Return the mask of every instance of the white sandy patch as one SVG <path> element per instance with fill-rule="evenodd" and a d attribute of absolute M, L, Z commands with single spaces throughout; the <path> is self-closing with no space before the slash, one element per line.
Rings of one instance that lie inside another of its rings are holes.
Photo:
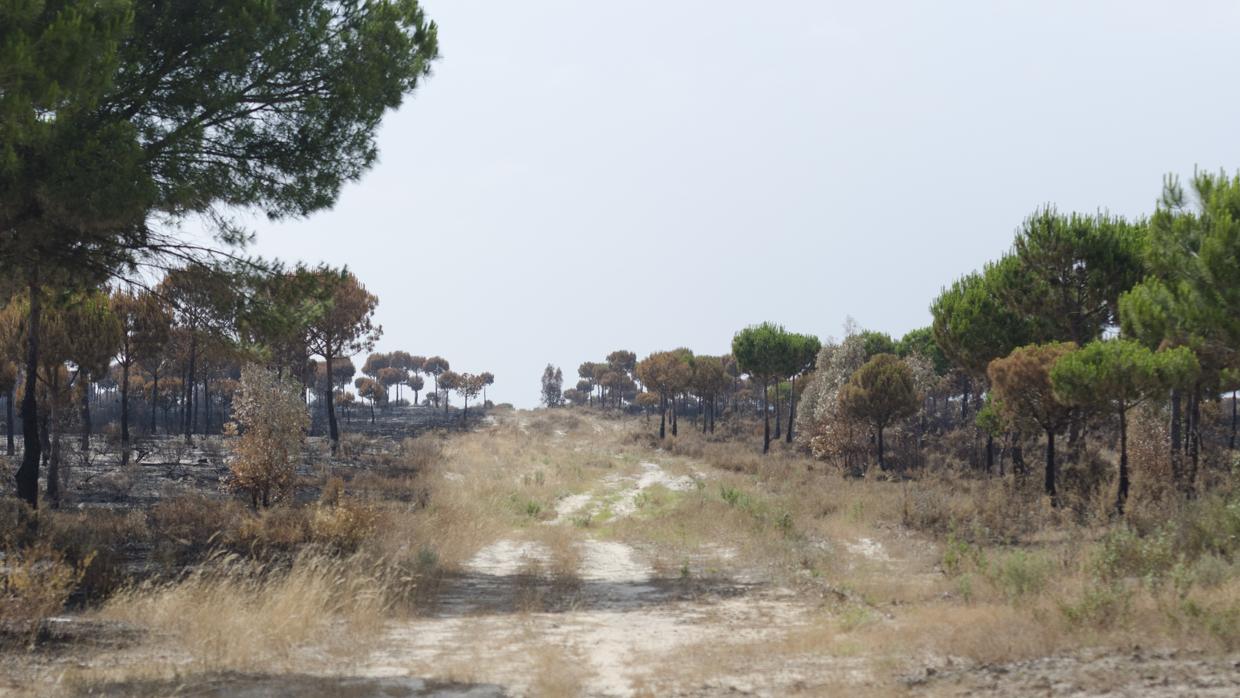
<path fill-rule="evenodd" d="M 673 477 L 655 463 L 644 462 L 639 465 L 644 470 L 631 488 L 623 493 L 619 499 L 612 505 L 612 511 L 616 517 L 631 516 L 637 509 L 636 499 L 640 492 L 654 485 L 660 485 L 670 490 L 677 491 L 687 491 L 694 488 L 694 480 L 688 476 Z"/>
<path fill-rule="evenodd" d="M 587 493 L 583 494 L 569 495 L 560 499 L 556 504 L 556 518 L 544 523 L 551 524 L 561 524 L 566 522 L 589 504 L 593 498 L 591 494 Z"/>
<path fill-rule="evenodd" d="M 652 568 L 639 560 L 630 546 L 616 542 L 587 540 L 582 542 L 583 551 L 582 562 L 579 576 L 583 581 L 616 584 L 645 584 L 653 578 L 654 572 Z M 643 587 L 638 591 L 646 591 Z"/>
<path fill-rule="evenodd" d="M 508 540 L 501 540 L 487 546 L 474 555 L 464 566 L 465 571 L 475 574 L 503 577 L 518 575 L 529 562 L 544 562 L 550 558 L 549 552 L 543 544 L 527 541 L 523 542 Z"/>
<path fill-rule="evenodd" d="M 853 553 L 874 561 L 885 562 L 891 560 L 881 543 L 868 538 L 860 538 L 856 543 L 844 543 L 849 551 Z"/>

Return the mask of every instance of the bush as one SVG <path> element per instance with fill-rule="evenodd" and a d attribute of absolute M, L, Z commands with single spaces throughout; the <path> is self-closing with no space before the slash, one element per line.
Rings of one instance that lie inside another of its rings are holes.
<path fill-rule="evenodd" d="M 1118 624 L 1130 612 L 1132 591 L 1118 584 L 1087 585 L 1075 601 L 1066 601 L 1059 604 L 1060 611 L 1069 624 L 1077 626 L 1090 626 L 1096 628 L 1108 628 Z"/>
<path fill-rule="evenodd" d="M 1040 594 L 1046 587 L 1052 571 L 1052 563 L 1041 555 L 1028 553 L 1023 550 L 1016 550 L 1000 558 L 987 568 L 987 578 L 1010 602 Z"/>
<path fill-rule="evenodd" d="M 365 540 L 374 535 L 378 527 L 379 514 L 373 507 L 353 499 L 341 498 L 334 504 L 321 504 L 315 508 L 314 514 L 310 521 L 310 529 L 314 541 L 325 545 L 339 552 L 355 552 Z"/>
<path fill-rule="evenodd" d="M 260 504 L 265 507 L 287 495 L 294 484 L 295 466 L 300 457 L 309 423 L 309 417 L 302 400 L 299 387 L 291 382 L 280 380 L 274 373 L 252 364 L 242 368 L 240 390 L 232 405 L 236 422 L 229 425 L 229 431 L 239 434 L 225 487 L 229 491 L 248 493 L 255 508 Z"/>
<path fill-rule="evenodd" d="M 43 542 L 28 548 L 12 548 L 5 551 L 0 569 L 0 630 L 31 643 L 46 619 L 62 610 L 71 593 L 81 580 L 91 563 L 91 555 L 75 565 L 67 562 L 63 554 L 56 550 L 49 543 Z"/>

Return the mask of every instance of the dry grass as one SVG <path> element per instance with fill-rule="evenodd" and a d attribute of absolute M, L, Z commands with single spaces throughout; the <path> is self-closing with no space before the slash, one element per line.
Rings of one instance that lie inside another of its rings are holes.
<path fill-rule="evenodd" d="M 259 564 L 232 555 L 215 558 L 176 582 L 136 586 L 113 596 L 99 612 L 99 617 L 146 627 L 178 648 L 186 664 L 178 668 L 203 671 L 270 671 L 290 666 L 295 660 L 344 661 L 364 654 L 379 635 L 374 632 L 390 615 L 403 585 L 411 583 L 398 569 L 366 557 L 338 558 L 303 552 L 286 569 Z M 313 648 L 314 656 L 303 654 Z"/>

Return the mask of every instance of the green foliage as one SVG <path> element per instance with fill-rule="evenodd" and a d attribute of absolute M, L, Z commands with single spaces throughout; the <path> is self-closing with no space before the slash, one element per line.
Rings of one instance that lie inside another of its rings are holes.
<path fill-rule="evenodd" d="M 739 368 L 765 384 L 786 376 L 791 353 L 789 334 L 782 326 L 767 322 L 743 329 L 734 336 L 732 343 L 732 353 L 736 358 Z"/>
<path fill-rule="evenodd" d="M 1009 310 L 994 290 L 993 270 L 989 268 L 986 275 L 973 273 L 959 279 L 937 297 L 931 307 L 933 318 L 932 331 L 935 342 L 950 361 L 976 377 L 984 376 L 990 361 L 1006 356 L 1014 349 L 1027 343 L 1031 334 L 1026 322 L 1018 315 Z"/>
<path fill-rule="evenodd" d="M 897 345 L 887 333 L 870 330 L 866 330 L 858 334 L 863 344 L 866 359 L 868 360 L 879 354 L 897 354 Z"/>
<path fill-rule="evenodd" d="M 912 373 L 906 364 L 892 354 L 883 353 L 873 356 L 854 373 L 840 394 L 840 402 L 845 412 L 854 418 L 870 423 L 877 429 L 885 428 L 895 420 L 913 414 L 921 402 L 914 385 Z"/>
<path fill-rule="evenodd" d="M 1030 216 L 1018 231 L 1011 254 L 990 270 L 996 293 L 1010 311 L 1028 320 L 1034 342 L 1071 341 L 1082 346 L 1101 337 L 1104 328 L 1117 323 L 1119 295 L 1140 281 L 1145 271 L 1142 233 L 1139 227 L 1118 218 L 1103 215 L 1085 216 L 1077 214 L 1065 215 L 1048 206 Z"/>
<path fill-rule="evenodd" d="M 902 358 L 913 356 L 919 356 L 925 358 L 932 366 L 936 375 L 942 376 L 947 374 L 951 367 L 951 363 L 935 339 L 933 327 L 924 327 L 908 331 L 895 345 L 895 353 Z"/>
<path fill-rule="evenodd" d="M 884 430 L 896 420 L 914 414 L 919 406 L 922 398 L 917 391 L 912 371 L 907 364 L 894 355 L 883 353 L 872 357 L 856 371 L 840 391 L 839 404 L 842 412 L 852 419 L 867 423 L 876 431 L 877 462 L 881 469 L 886 467 L 884 455 Z"/>
<path fill-rule="evenodd" d="M 1120 410 L 1129 409 L 1153 392 L 1191 383 L 1200 371 L 1196 356 L 1185 347 L 1155 352 L 1132 340 L 1116 339 L 1092 343 L 1077 351 L 1065 355 L 1053 365 L 1050 375 L 1056 398 L 1065 404 L 1095 406 L 1104 405 Z"/>

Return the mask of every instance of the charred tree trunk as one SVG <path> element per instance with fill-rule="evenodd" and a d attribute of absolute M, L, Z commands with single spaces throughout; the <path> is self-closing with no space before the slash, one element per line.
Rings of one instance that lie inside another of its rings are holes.
<path fill-rule="evenodd" d="M 795 376 L 793 377 L 790 384 L 789 405 L 788 422 L 785 439 L 787 444 L 792 444 L 794 437 L 794 430 L 796 403 Z"/>
<path fill-rule="evenodd" d="M 1115 508 L 1118 515 L 1122 517 L 1129 491 L 1129 465 L 1127 449 L 1127 433 L 1126 406 L 1121 403 L 1119 411 L 1120 437 L 1120 450 L 1119 481 Z"/>
<path fill-rule="evenodd" d="M 14 442 L 14 429 L 16 429 L 12 407 L 12 403 L 16 392 L 14 388 L 9 388 L 9 394 L 5 395 L 5 409 L 7 413 L 5 423 L 6 436 L 9 441 L 7 445 L 7 452 L 10 456 L 17 452 L 17 446 Z"/>
<path fill-rule="evenodd" d="M 25 364 L 25 381 L 21 411 L 23 426 L 23 440 L 24 450 L 22 463 L 15 475 L 17 496 L 33 509 L 38 507 L 38 477 L 41 452 L 36 391 L 37 373 L 39 358 L 39 340 L 41 317 L 41 307 L 40 288 L 37 275 L 32 275 L 27 286 L 30 292 Z"/>
<path fill-rule="evenodd" d="M 1046 449 L 1045 478 L 1044 483 L 1045 493 L 1051 498 L 1052 506 L 1058 507 L 1058 500 L 1056 484 L 1055 439 L 1055 433 L 1053 429 L 1046 429 L 1046 436 L 1047 440 Z"/>
<path fill-rule="evenodd" d="M 661 416 L 660 421 L 659 438 L 664 439 L 666 435 L 667 400 L 665 395 L 660 394 L 661 405 L 660 414 Z"/>
<path fill-rule="evenodd" d="M 1237 430 L 1237 420 L 1238 416 L 1237 407 L 1237 396 L 1240 395 L 1240 391 L 1233 391 L 1232 399 L 1231 430 L 1229 441 L 1229 449 L 1236 450 Z M 12 454 L 11 429 L 10 430 L 10 448 L 9 453 Z M 10 404 L 11 402 L 11 392 L 10 394 Z M 10 413 L 10 422 L 11 420 L 11 411 Z"/>
<path fill-rule="evenodd" d="M 158 374 L 152 371 L 152 390 L 151 407 L 150 426 L 152 435 L 157 434 L 158 428 L 157 420 L 158 400 Z"/>
<path fill-rule="evenodd" d="M 334 407 L 333 392 L 333 377 L 332 373 L 333 357 L 331 352 L 326 352 L 324 357 L 325 361 L 325 384 L 324 393 L 325 409 L 328 420 L 329 434 L 333 455 L 336 451 L 339 443 L 339 430 Z"/>
<path fill-rule="evenodd" d="M 884 455 L 884 426 L 880 425 L 876 428 L 877 459 L 881 473 L 887 471 Z"/>
<path fill-rule="evenodd" d="M 1181 422 L 1181 390 L 1173 389 L 1170 396 L 1170 420 L 1169 429 L 1172 472 L 1174 483 L 1178 488 L 1182 488 L 1184 479 Z"/>
<path fill-rule="evenodd" d="M 964 386 L 962 391 L 961 404 L 961 426 L 966 425 L 968 421 L 969 402 L 969 398 L 971 391 L 971 382 L 967 375 L 964 379 Z"/>
<path fill-rule="evenodd" d="M 80 442 L 80 447 L 83 452 L 87 452 L 90 447 L 90 440 L 93 429 L 90 406 L 90 376 L 79 371 L 78 376 L 78 380 L 83 381 L 80 387 L 81 391 L 80 418 L 82 425 L 82 432 Z"/>
<path fill-rule="evenodd" d="M 987 432 L 986 453 L 986 471 L 988 475 L 992 475 L 994 471 L 995 460 L 994 447 L 994 439 L 993 434 Z"/>
<path fill-rule="evenodd" d="M 1012 469 L 1014 477 L 1019 481 L 1023 482 L 1028 473 L 1028 469 L 1023 456 L 1023 447 L 1022 434 L 1018 431 L 1011 433 L 1011 447 Z"/>
<path fill-rule="evenodd" d="M 782 405 L 780 397 L 780 386 L 777 379 L 774 387 L 775 393 L 774 405 L 775 409 L 775 429 L 773 438 L 777 441 L 781 439 L 782 433 Z"/>
<path fill-rule="evenodd" d="M 183 432 L 186 443 L 192 443 L 192 438 L 195 416 L 196 361 L 197 337 L 192 335 L 190 345 L 190 352 L 184 392 L 185 398 L 183 421 Z"/>
<path fill-rule="evenodd" d="M 121 364 L 121 383 L 120 388 L 121 414 L 120 419 L 121 425 L 121 436 L 122 464 L 128 464 L 130 457 L 129 409 L 128 397 L 129 393 L 129 376 L 130 366 L 127 362 Z"/>
<path fill-rule="evenodd" d="M 1185 494 L 1191 498 L 1195 496 L 1196 488 L 1196 479 L 1199 463 L 1201 445 L 1200 422 L 1200 412 L 1201 392 L 1200 387 L 1194 387 L 1189 400 L 1189 408 L 1186 415 L 1188 426 L 1186 437 L 1189 458 L 1185 481 Z"/>
<path fill-rule="evenodd" d="M 764 420 L 764 437 L 763 454 L 769 453 L 769 447 L 771 439 L 770 418 L 768 402 L 768 384 L 764 378 L 762 386 L 763 387 L 762 394 L 762 405 Z"/>

